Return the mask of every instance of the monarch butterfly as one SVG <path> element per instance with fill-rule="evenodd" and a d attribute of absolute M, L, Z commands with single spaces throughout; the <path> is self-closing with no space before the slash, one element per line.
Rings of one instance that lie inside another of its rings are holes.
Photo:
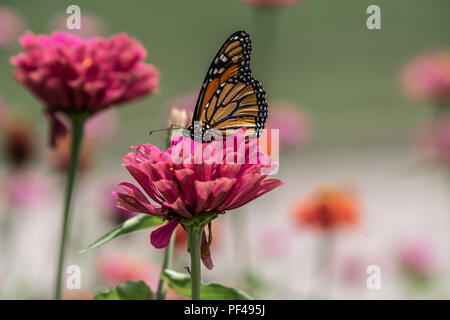
<path fill-rule="evenodd" d="M 225 42 L 217 53 L 210 66 L 203 83 L 195 107 L 191 125 L 188 129 L 190 136 L 197 141 L 207 141 L 213 139 L 216 134 L 224 136 L 244 127 L 246 128 L 245 134 L 250 137 L 258 137 L 262 134 L 268 113 L 268 107 L 266 101 L 266 93 L 259 82 L 251 76 L 250 63 L 251 42 L 248 33 L 244 31 L 239 31 L 232 34 Z"/>

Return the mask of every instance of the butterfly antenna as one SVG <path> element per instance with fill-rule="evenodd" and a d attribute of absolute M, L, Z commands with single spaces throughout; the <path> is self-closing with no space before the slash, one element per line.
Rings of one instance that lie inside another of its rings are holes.
<path fill-rule="evenodd" d="M 151 130 L 149 133 L 149 135 L 153 135 L 151 134 L 155 132 L 166 131 L 173 130 L 174 128 L 181 129 L 187 129 L 183 127 L 178 125 L 173 124 L 168 128 L 159 129 L 155 130 Z"/>

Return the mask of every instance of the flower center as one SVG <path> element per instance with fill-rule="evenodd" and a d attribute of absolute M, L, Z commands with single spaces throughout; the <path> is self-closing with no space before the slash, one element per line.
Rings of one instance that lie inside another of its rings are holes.
<path fill-rule="evenodd" d="M 93 62 L 91 58 L 89 57 L 88 57 L 83 61 L 83 65 L 87 68 L 91 66 Z"/>

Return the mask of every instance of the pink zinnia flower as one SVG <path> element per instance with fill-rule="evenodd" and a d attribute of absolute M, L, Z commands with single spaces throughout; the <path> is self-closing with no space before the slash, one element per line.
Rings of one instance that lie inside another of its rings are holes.
<path fill-rule="evenodd" d="M 53 147 L 57 137 L 66 134 L 66 127 L 55 114 L 59 112 L 68 113 L 84 113 L 91 114 L 113 105 L 118 105 L 158 91 L 159 73 L 154 66 L 144 62 L 147 53 L 144 47 L 136 40 L 125 34 L 117 34 L 107 39 L 103 38 L 90 38 L 85 40 L 75 35 L 56 32 L 49 35 L 36 35 L 31 32 L 27 33 L 19 39 L 24 51 L 11 58 L 11 62 L 16 68 L 14 75 L 18 81 L 28 88 L 45 103 L 45 110 L 51 121 L 51 143 Z"/>
<path fill-rule="evenodd" d="M 17 37 L 23 32 L 25 26 L 22 17 L 13 9 L 1 7 L 0 10 L 0 48 L 10 47 L 9 46 L 16 42 Z"/>
<path fill-rule="evenodd" d="M 148 263 L 129 254 L 121 253 L 108 253 L 101 255 L 97 261 L 97 270 L 100 276 L 108 283 L 115 286 L 130 280 L 141 280 L 152 286 L 157 285 L 159 278 L 159 269 Z M 156 287 L 151 288 L 156 290 Z"/>
<path fill-rule="evenodd" d="M 433 271 L 435 267 L 434 254 L 433 250 L 429 242 L 425 241 L 424 239 L 414 238 L 406 241 L 401 245 L 398 254 L 398 258 L 401 268 L 405 271 L 421 277 L 430 275 Z"/>
<path fill-rule="evenodd" d="M 116 286 L 130 280 L 142 280 L 151 288 L 153 292 L 156 292 L 160 278 L 160 267 L 156 266 L 153 264 L 128 253 L 116 252 L 102 254 L 97 261 L 97 271 L 101 278 L 109 284 L 115 286 Z M 182 300 L 184 298 L 170 291 L 166 295 L 166 300 Z"/>
<path fill-rule="evenodd" d="M 42 204 L 47 198 L 50 189 L 44 177 L 39 174 L 38 172 L 27 171 L 16 174 L 8 180 L 9 202 L 13 207 L 30 208 Z"/>
<path fill-rule="evenodd" d="M 450 103 L 450 54 L 445 52 L 437 52 L 413 59 L 404 69 L 402 77 L 403 85 L 406 91 L 412 96 L 416 98 L 432 101 L 436 103 Z"/>
<path fill-rule="evenodd" d="M 240 0 L 242 1 L 251 4 L 259 6 L 274 7 L 278 7 L 292 5 L 297 3 L 299 1 L 297 0 Z"/>
<path fill-rule="evenodd" d="M 270 110 L 270 115 L 268 118 L 266 128 L 266 134 L 269 134 L 271 129 L 279 129 L 279 137 L 280 149 L 294 149 L 305 145 L 309 140 L 311 136 L 311 127 L 307 118 L 299 108 L 293 105 L 284 103 L 272 103 Z"/>
<path fill-rule="evenodd" d="M 171 147 L 165 152 L 150 144 L 143 144 L 133 147 L 137 153 L 130 153 L 123 158 L 125 162 L 124 166 L 136 180 L 145 193 L 133 184 L 124 182 L 119 185 L 126 193 L 116 193 L 118 207 L 135 212 L 143 213 L 165 217 L 169 222 L 151 233 L 151 243 L 157 248 L 167 247 L 171 236 L 178 224 L 200 214 L 217 212 L 221 213 L 238 208 L 284 183 L 277 179 L 266 179 L 267 171 L 277 165 L 261 153 L 256 139 L 245 142 L 245 135 L 237 133 L 234 137 L 235 145 L 224 150 L 225 141 L 213 141 L 209 143 L 196 142 L 188 138 L 179 138 L 174 140 Z M 211 239 L 204 232 L 202 244 L 202 259 L 206 267 L 213 268 L 209 250 Z M 205 153 L 208 148 L 212 153 L 204 157 L 202 163 L 198 161 L 198 150 Z M 244 159 L 243 163 L 230 163 L 230 157 Z M 259 157 L 255 164 L 250 160 Z"/>

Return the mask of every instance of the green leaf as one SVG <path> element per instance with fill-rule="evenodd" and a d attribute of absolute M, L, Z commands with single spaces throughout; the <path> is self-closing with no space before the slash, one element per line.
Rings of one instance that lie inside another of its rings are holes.
<path fill-rule="evenodd" d="M 130 280 L 113 288 L 107 289 L 96 293 L 94 297 L 95 300 L 153 300 L 153 294 L 151 290 L 144 281 L 134 281 Z"/>
<path fill-rule="evenodd" d="M 97 240 L 95 241 L 86 248 L 79 252 L 82 253 L 98 247 L 120 236 L 133 232 L 153 227 L 162 224 L 162 217 L 154 216 L 146 214 L 141 214 L 127 220 L 113 229 Z"/>
<path fill-rule="evenodd" d="M 218 283 L 214 283 L 203 284 L 202 282 L 201 289 L 201 300 L 251 300 L 252 298 L 246 293 L 239 289 L 227 286 Z M 189 299 L 191 298 L 191 280 L 189 275 L 181 273 L 171 270 L 165 270 L 161 276 L 163 280 L 167 283 L 170 288 L 174 290 L 178 294 Z"/>

